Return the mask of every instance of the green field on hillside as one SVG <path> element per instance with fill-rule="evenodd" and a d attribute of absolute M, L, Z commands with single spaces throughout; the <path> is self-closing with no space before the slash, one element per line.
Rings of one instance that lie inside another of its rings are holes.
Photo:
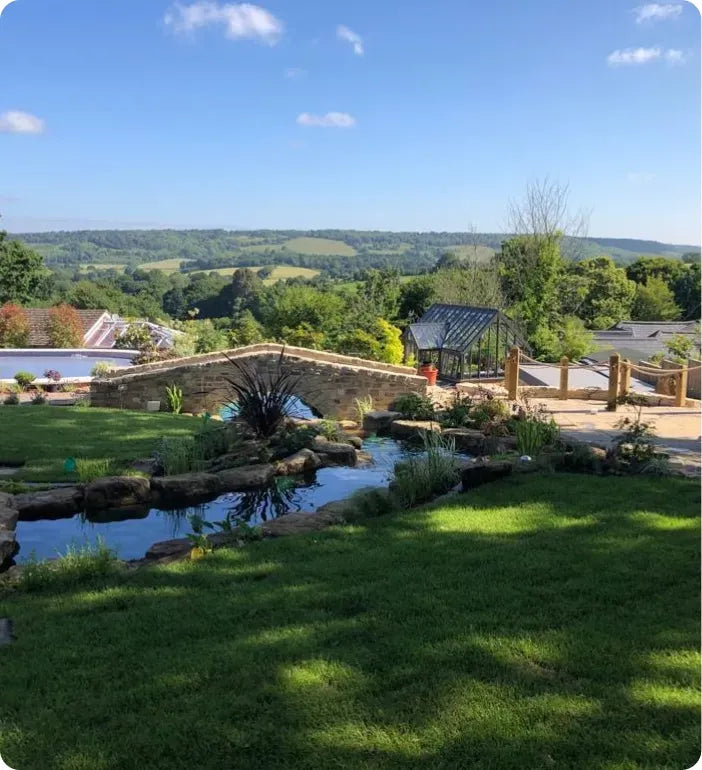
<path fill-rule="evenodd" d="M 164 272 L 178 272 L 180 269 L 182 264 L 192 261 L 192 260 L 180 258 L 173 258 L 158 261 L 143 263 L 138 266 L 140 269 L 147 270 L 161 270 Z"/>
<path fill-rule="evenodd" d="M 124 270 L 126 266 L 124 263 L 100 263 L 102 264 L 80 265 L 80 272 L 88 272 L 94 270 L 107 270 L 112 269 L 120 271 Z"/>
<path fill-rule="evenodd" d="M 478 262 L 487 262 L 495 255 L 495 250 L 489 247 L 480 245 L 476 246 L 464 244 L 462 245 L 455 245 L 447 247 L 445 251 L 453 253 L 462 258 L 472 260 L 477 257 Z"/>
<path fill-rule="evenodd" d="M 273 269 L 271 274 L 268 278 L 264 279 L 264 284 L 270 284 L 283 279 L 299 277 L 309 279 L 313 278 L 319 275 L 320 271 L 309 268 L 284 265 L 271 266 Z M 239 269 L 246 269 L 256 273 L 263 269 L 264 266 L 257 266 L 251 267 L 247 266 L 245 267 L 229 267 L 204 270 L 194 272 L 201 273 L 216 273 L 223 276 L 230 276 Z"/>
<path fill-rule="evenodd" d="M 298 237 L 286 241 L 282 244 L 262 244 L 242 247 L 246 251 L 258 252 L 273 251 L 284 251 L 310 255 L 353 256 L 357 253 L 355 249 L 342 241 L 323 238 L 305 237 Z"/>

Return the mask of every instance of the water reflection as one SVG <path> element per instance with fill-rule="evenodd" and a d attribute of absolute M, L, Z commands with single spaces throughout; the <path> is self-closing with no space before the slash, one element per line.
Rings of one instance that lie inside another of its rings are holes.
<path fill-rule="evenodd" d="M 94 543 L 98 535 L 124 559 L 140 558 L 154 542 L 183 536 L 191 530 L 187 517 L 194 512 L 207 521 L 221 521 L 231 512 L 232 517 L 254 524 L 269 520 L 291 512 L 311 512 L 328 502 L 348 497 L 360 488 L 387 486 L 395 462 L 422 450 L 409 448 L 389 438 L 371 437 L 364 441 L 363 448 L 372 458 L 372 464 L 353 468 L 343 467 L 324 468 L 307 477 L 278 477 L 267 487 L 240 493 L 225 494 L 210 502 L 184 508 L 157 509 L 144 507 L 109 511 L 57 520 L 20 521 L 17 527 L 17 538 L 21 548 L 17 561 L 25 561 L 34 550 L 37 558 L 51 558 L 65 551 L 68 545 Z"/>

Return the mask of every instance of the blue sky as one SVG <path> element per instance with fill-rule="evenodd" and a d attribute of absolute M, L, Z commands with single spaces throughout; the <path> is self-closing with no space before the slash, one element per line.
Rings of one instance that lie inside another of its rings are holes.
<path fill-rule="evenodd" d="M 491 0 L 422 0 L 256 0 L 256 4 L 154 0 L 16 0 L 7 6 L 0 19 L 0 211 L 9 231 L 116 227 L 339 228 L 407 230 L 504 230 L 509 199 L 519 197 L 529 179 L 547 176 L 570 185 L 572 205 L 591 210 L 590 235 L 649 238 L 680 243 L 700 243 L 700 13 L 685 0 L 638 5 L 620 0 Z"/>

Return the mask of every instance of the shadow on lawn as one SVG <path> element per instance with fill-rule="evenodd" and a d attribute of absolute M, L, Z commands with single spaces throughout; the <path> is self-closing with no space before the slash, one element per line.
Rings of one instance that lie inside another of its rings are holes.
<path fill-rule="evenodd" d="M 557 476 L 540 480 L 513 479 L 444 505 L 440 516 L 419 512 L 309 537 L 266 543 L 173 568 L 148 570 L 115 580 L 99 592 L 83 589 L 10 599 L 0 611 L 15 617 L 18 641 L 0 652 L 0 754 L 17 768 L 226 768 L 376 768 L 689 767 L 699 754 L 696 650 L 699 638 L 699 492 L 696 484 Z M 492 533 L 484 525 L 460 529 L 460 520 L 497 507 L 504 519 Z M 521 518 L 511 519 L 520 505 L 528 505 Z"/>

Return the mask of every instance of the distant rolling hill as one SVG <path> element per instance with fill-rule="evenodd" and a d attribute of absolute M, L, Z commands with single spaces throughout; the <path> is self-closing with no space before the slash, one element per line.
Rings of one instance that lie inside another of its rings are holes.
<path fill-rule="evenodd" d="M 41 253 L 49 267 L 73 269 L 93 265 L 107 269 L 108 265 L 123 267 L 174 270 L 221 270 L 230 268 L 287 265 L 340 278 L 353 278 L 361 269 L 393 266 L 406 274 L 417 273 L 431 268 L 442 253 L 452 251 L 465 258 L 475 255 L 481 261 L 487 261 L 508 235 L 497 233 L 402 232 L 339 230 L 297 231 L 287 230 L 227 231 L 223 230 L 102 230 L 28 233 L 15 236 Z M 686 252 L 699 252 L 699 246 L 671 244 L 639 239 L 591 237 L 565 240 L 562 253 L 574 259 L 608 255 L 619 263 L 628 264 L 642 255 L 657 255 L 679 260 Z"/>

